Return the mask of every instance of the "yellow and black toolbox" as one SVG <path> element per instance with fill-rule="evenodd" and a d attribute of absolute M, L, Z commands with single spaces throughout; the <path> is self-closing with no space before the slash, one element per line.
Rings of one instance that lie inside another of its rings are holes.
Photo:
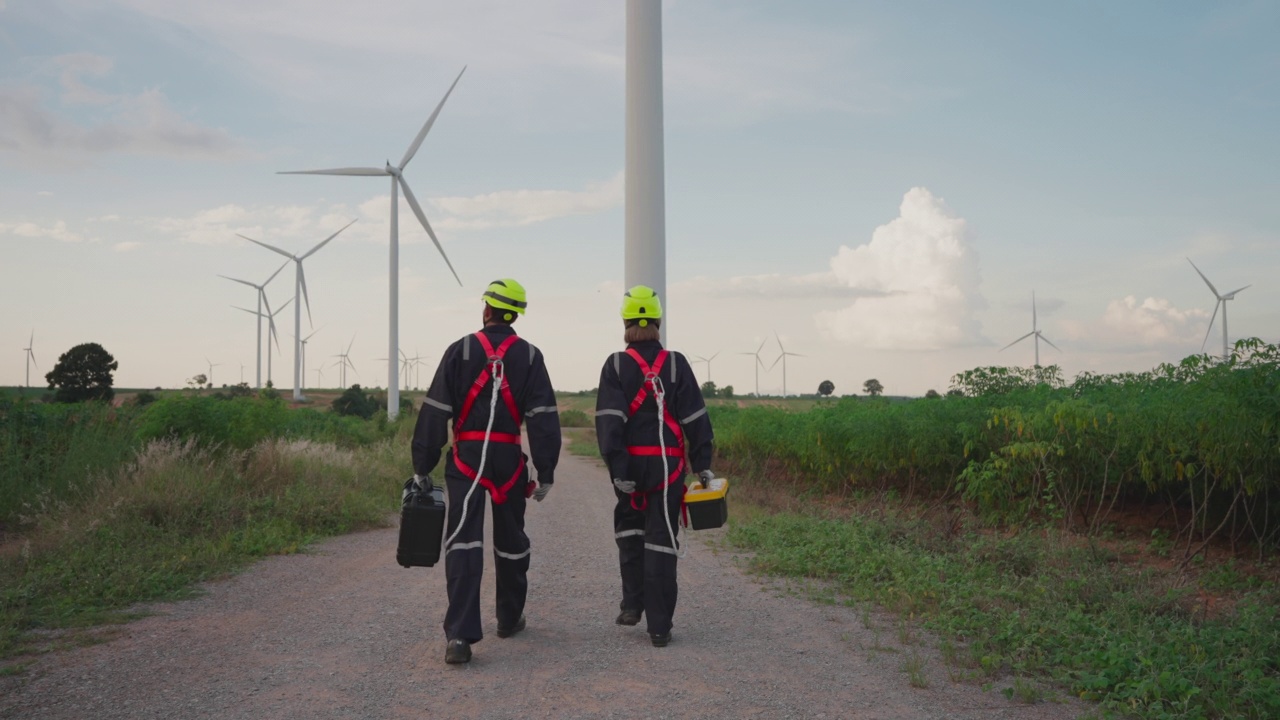
<path fill-rule="evenodd" d="M 719 528 L 728 520 L 727 497 L 729 482 L 726 478 L 713 478 L 706 488 L 700 480 L 690 484 L 684 499 L 687 507 L 690 529 L 697 530 Z"/>

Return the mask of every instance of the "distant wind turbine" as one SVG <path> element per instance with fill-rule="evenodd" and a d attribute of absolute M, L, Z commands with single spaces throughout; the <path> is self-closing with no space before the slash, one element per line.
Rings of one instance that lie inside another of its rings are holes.
<path fill-rule="evenodd" d="M 787 397 L 786 382 L 786 360 L 787 356 L 806 357 L 800 354 L 787 352 L 781 343 L 780 339 L 775 330 L 775 339 L 778 344 L 780 352 L 779 356 L 770 367 L 769 370 L 780 361 L 782 362 L 783 376 L 783 397 Z"/>
<path fill-rule="evenodd" d="M 1227 359 L 1230 355 L 1228 335 L 1227 306 L 1227 301 L 1235 298 L 1236 294 L 1251 286 L 1251 284 L 1225 294 L 1219 294 L 1215 287 L 1193 262 L 1187 257 L 1189 262 L 1213 293 L 1216 299 L 1214 311 L 1207 329 L 1205 338 L 1202 342 L 1202 353 L 1209 336 L 1219 308 L 1221 308 L 1223 317 L 1222 327 L 1223 341 L 1223 360 Z"/>
<path fill-rule="evenodd" d="M 303 267 L 303 261 L 318 251 L 356 221 L 353 220 L 305 253 L 299 256 L 259 241 L 237 234 L 242 238 L 293 260 L 296 268 L 295 277 L 295 291 L 294 302 L 295 306 L 294 383 L 293 400 L 298 401 L 302 400 L 301 333 L 301 304 L 306 303 L 309 322 L 311 321 L 309 302 Z"/>
<path fill-rule="evenodd" d="M 353 337 L 346 351 L 334 356 L 340 359 L 336 364 L 340 369 L 340 383 L 342 388 L 346 390 L 347 382 L 346 371 L 348 367 L 358 375 L 354 365 L 349 358 L 350 351 L 354 343 L 355 336 L 353 333 Z"/>
<path fill-rule="evenodd" d="M 394 166 L 387 160 L 383 168 L 369 167 L 351 167 L 317 170 L 284 172 L 279 174 L 300 174 L 358 176 L 391 176 L 390 215 L 389 291 L 389 321 L 387 414 L 389 419 L 395 419 L 399 412 L 399 394 L 398 375 L 396 362 L 399 353 L 398 336 L 398 255 L 399 251 L 398 234 L 398 203 L 399 193 L 402 189 L 407 202 L 439 252 L 460 286 L 461 282 L 429 223 L 426 216 L 403 176 L 403 171 L 419 149 L 445 103 L 466 69 L 464 67 L 412 142 L 399 164 Z"/>
<path fill-rule="evenodd" d="M 26 355 L 26 387 L 30 387 L 29 377 L 31 365 L 36 364 L 33 352 L 34 340 L 34 330 L 32 330 L 28 345 L 24 350 Z"/>
<path fill-rule="evenodd" d="M 265 294 L 265 288 L 288 264 L 287 260 L 263 283 L 257 284 L 244 280 L 222 275 L 220 277 L 255 288 L 258 296 L 258 301 L 256 347 L 257 356 L 256 377 L 256 387 L 261 390 L 262 384 L 262 318 L 271 315 L 271 310 Z M 267 315 L 263 316 L 263 307 L 265 303 Z"/>
<path fill-rule="evenodd" d="M 1043 335 L 1038 329 L 1038 324 L 1035 300 L 1035 294 L 1033 290 L 1032 297 L 1033 321 L 1033 330 L 1015 340 L 1008 345 L 1001 349 L 1001 352 L 1029 337 L 1034 337 L 1035 349 L 1035 367 L 1040 368 L 1039 348 L 1038 344 L 1041 339 L 1055 349 L 1061 351 L 1061 350 Z"/>
<path fill-rule="evenodd" d="M 753 356 L 755 360 L 755 364 L 754 368 L 755 372 L 755 395 L 759 397 L 758 375 L 759 369 L 764 366 L 760 356 L 760 352 L 767 341 L 767 337 L 764 341 L 763 339 L 756 352 L 741 352 L 737 354 L 744 355 Z"/>
<path fill-rule="evenodd" d="M 322 382 L 325 377 L 323 370 L 323 366 L 317 366 L 314 371 L 317 373 L 316 387 L 319 388 L 323 387 Z"/>
<path fill-rule="evenodd" d="M 216 364 L 211 362 L 207 357 L 206 360 L 209 365 L 209 373 L 207 382 L 211 385 L 213 385 L 213 367 L 221 366 L 221 362 Z"/>
<path fill-rule="evenodd" d="M 693 356 L 693 359 L 697 362 L 704 362 L 707 366 L 707 381 L 712 381 L 711 372 L 711 362 L 721 353 L 718 351 L 710 357 L 708 358 L 698 356 Z"/>
<path fill-rule="evenodd" d="M 290 298 L 274 311 L 264 315 L 263 313 L 237 306 L 232 307 L 248 313 L 266 317 L 268 322 L 267 373 L 267 382 L 272 383 L 272 355 L 270 349 L 270 344 L 273 340 L 276 344 L 277 353 L 281 352 L 280 351 L 276 329 L 274 321 L 274 317 L 286 308 L 293 300 Z"/>
<path fill-rule="evenodd" d="M 310 334 L 302 339 L 300 343 L 301 353 L 301 363 L 302 367 L 301 370 L 305 378 L 305 375 L 306 345 L 309 339 L 319 332 L 318 328 Z"/>

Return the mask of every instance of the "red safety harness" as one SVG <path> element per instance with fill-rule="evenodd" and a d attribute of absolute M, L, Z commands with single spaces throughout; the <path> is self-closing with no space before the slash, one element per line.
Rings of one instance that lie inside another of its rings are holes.
<path fill-rule="evenodd" d="M 487 440 L 494 442 L 521 445 L 520 427 L 522 423 L 520 414 L 502 368 L 504 355 L 519 337 L 513 333 L 495 348 L 483 332 L 476 332 L 476 336 L 487 355 L 488 361 L 471 387 L 460 411 L 455 420 L 453 457 L 456 468 L 470 479 L 476 481 L 488 490 L 495 504 L 505 504 L 508 491 L 516 484 L 525 468 L 524 462 L 519 463 L 514 474 L 505 484 L 498 486 L 489 478 L 478 476 L 478 471 L 461 460 L 458 443 L 473 441 L 484 442 L 486 431 L 466 431 L 460 430 L 468 418 L 475 402 L 491 379 L 500 382 L 499 391 L 517 428 L 515 433 L 490 432 Z"/>
<path fill-rule="evenodd" d="M 665 480 L 663 484 L 651 490 L 631 493 L 631 506 L 638 511 L 644 511 L 648 504 L 647 495 L 661 491 L 683 476 L 685 465 L 685 444 L 683 430 L 664 402 L 662 420 L 673 433 L 676 439 L 676 445 L 665 447 L 666 456 L 678 458 L 676 467 Z M 658 391 L 656 385 L 661 383 L 659 375 L 668 357 L 668 350 L 660 350 L 651 367 L 634 348 L 628 348 L 626 352 L 638 364 L 644 378 L 642 385 L 629 407 L 629 418 L 633 416 L 647 399 L 650 391 L 657 395 Z M 663 448 L 657 444 L 652 446 L 627 446 L 627 452 L 633 456 L 663 456 Z M 685 514 L 684 500 L 682 495 L 681 510 Z"/>

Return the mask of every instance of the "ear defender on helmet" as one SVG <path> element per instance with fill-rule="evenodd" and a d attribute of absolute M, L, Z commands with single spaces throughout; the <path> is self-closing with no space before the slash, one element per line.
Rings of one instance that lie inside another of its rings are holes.
<path fill-rule="evenodd" d="M 638 320 L 638 326 L 647 327 L 650 320 L 657 321 L 662 318 L 662 308 L 659 298 L 653 289 L 639 284 L 627 291 L 624 295 L 621 311 L 621 317 L 625 320 Z"/>
<path fill-rule="evenodd" d="M 527 306 L 526 292 L 523 286 L 513 279 L 508 278 L 493 281 L 488 286 L 482 297 L 485 303 L 498 310 L 510 311 L 502 313 L 502 317 L 505 322 L 510 322 L 515 319 L 516 315 L 525 313 Z"/>

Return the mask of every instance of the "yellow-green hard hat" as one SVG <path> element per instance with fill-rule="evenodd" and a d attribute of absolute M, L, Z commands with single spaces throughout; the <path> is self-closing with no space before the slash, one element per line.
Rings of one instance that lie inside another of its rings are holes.
<path fill-rule="evenodd" d="M 624 320 L 641 320 L 640 325 L 644 327 L 647 323 L 646 320 L 659 320 L 662 316 L 662 308 L 659 298 L 653 289 L 639 284 L 627 291 L 624 296 L 621 311 L 621 315 Z"/>
<path fill-rule="evenodd" d="M 484 301 L 493 308 L 513 311 L 519 314 L 524 314 L 527 306 L 526 292 L 523 286 L 513 279 L 507 278 L 493 281 L 487 288 L 483 295 Z"/>

